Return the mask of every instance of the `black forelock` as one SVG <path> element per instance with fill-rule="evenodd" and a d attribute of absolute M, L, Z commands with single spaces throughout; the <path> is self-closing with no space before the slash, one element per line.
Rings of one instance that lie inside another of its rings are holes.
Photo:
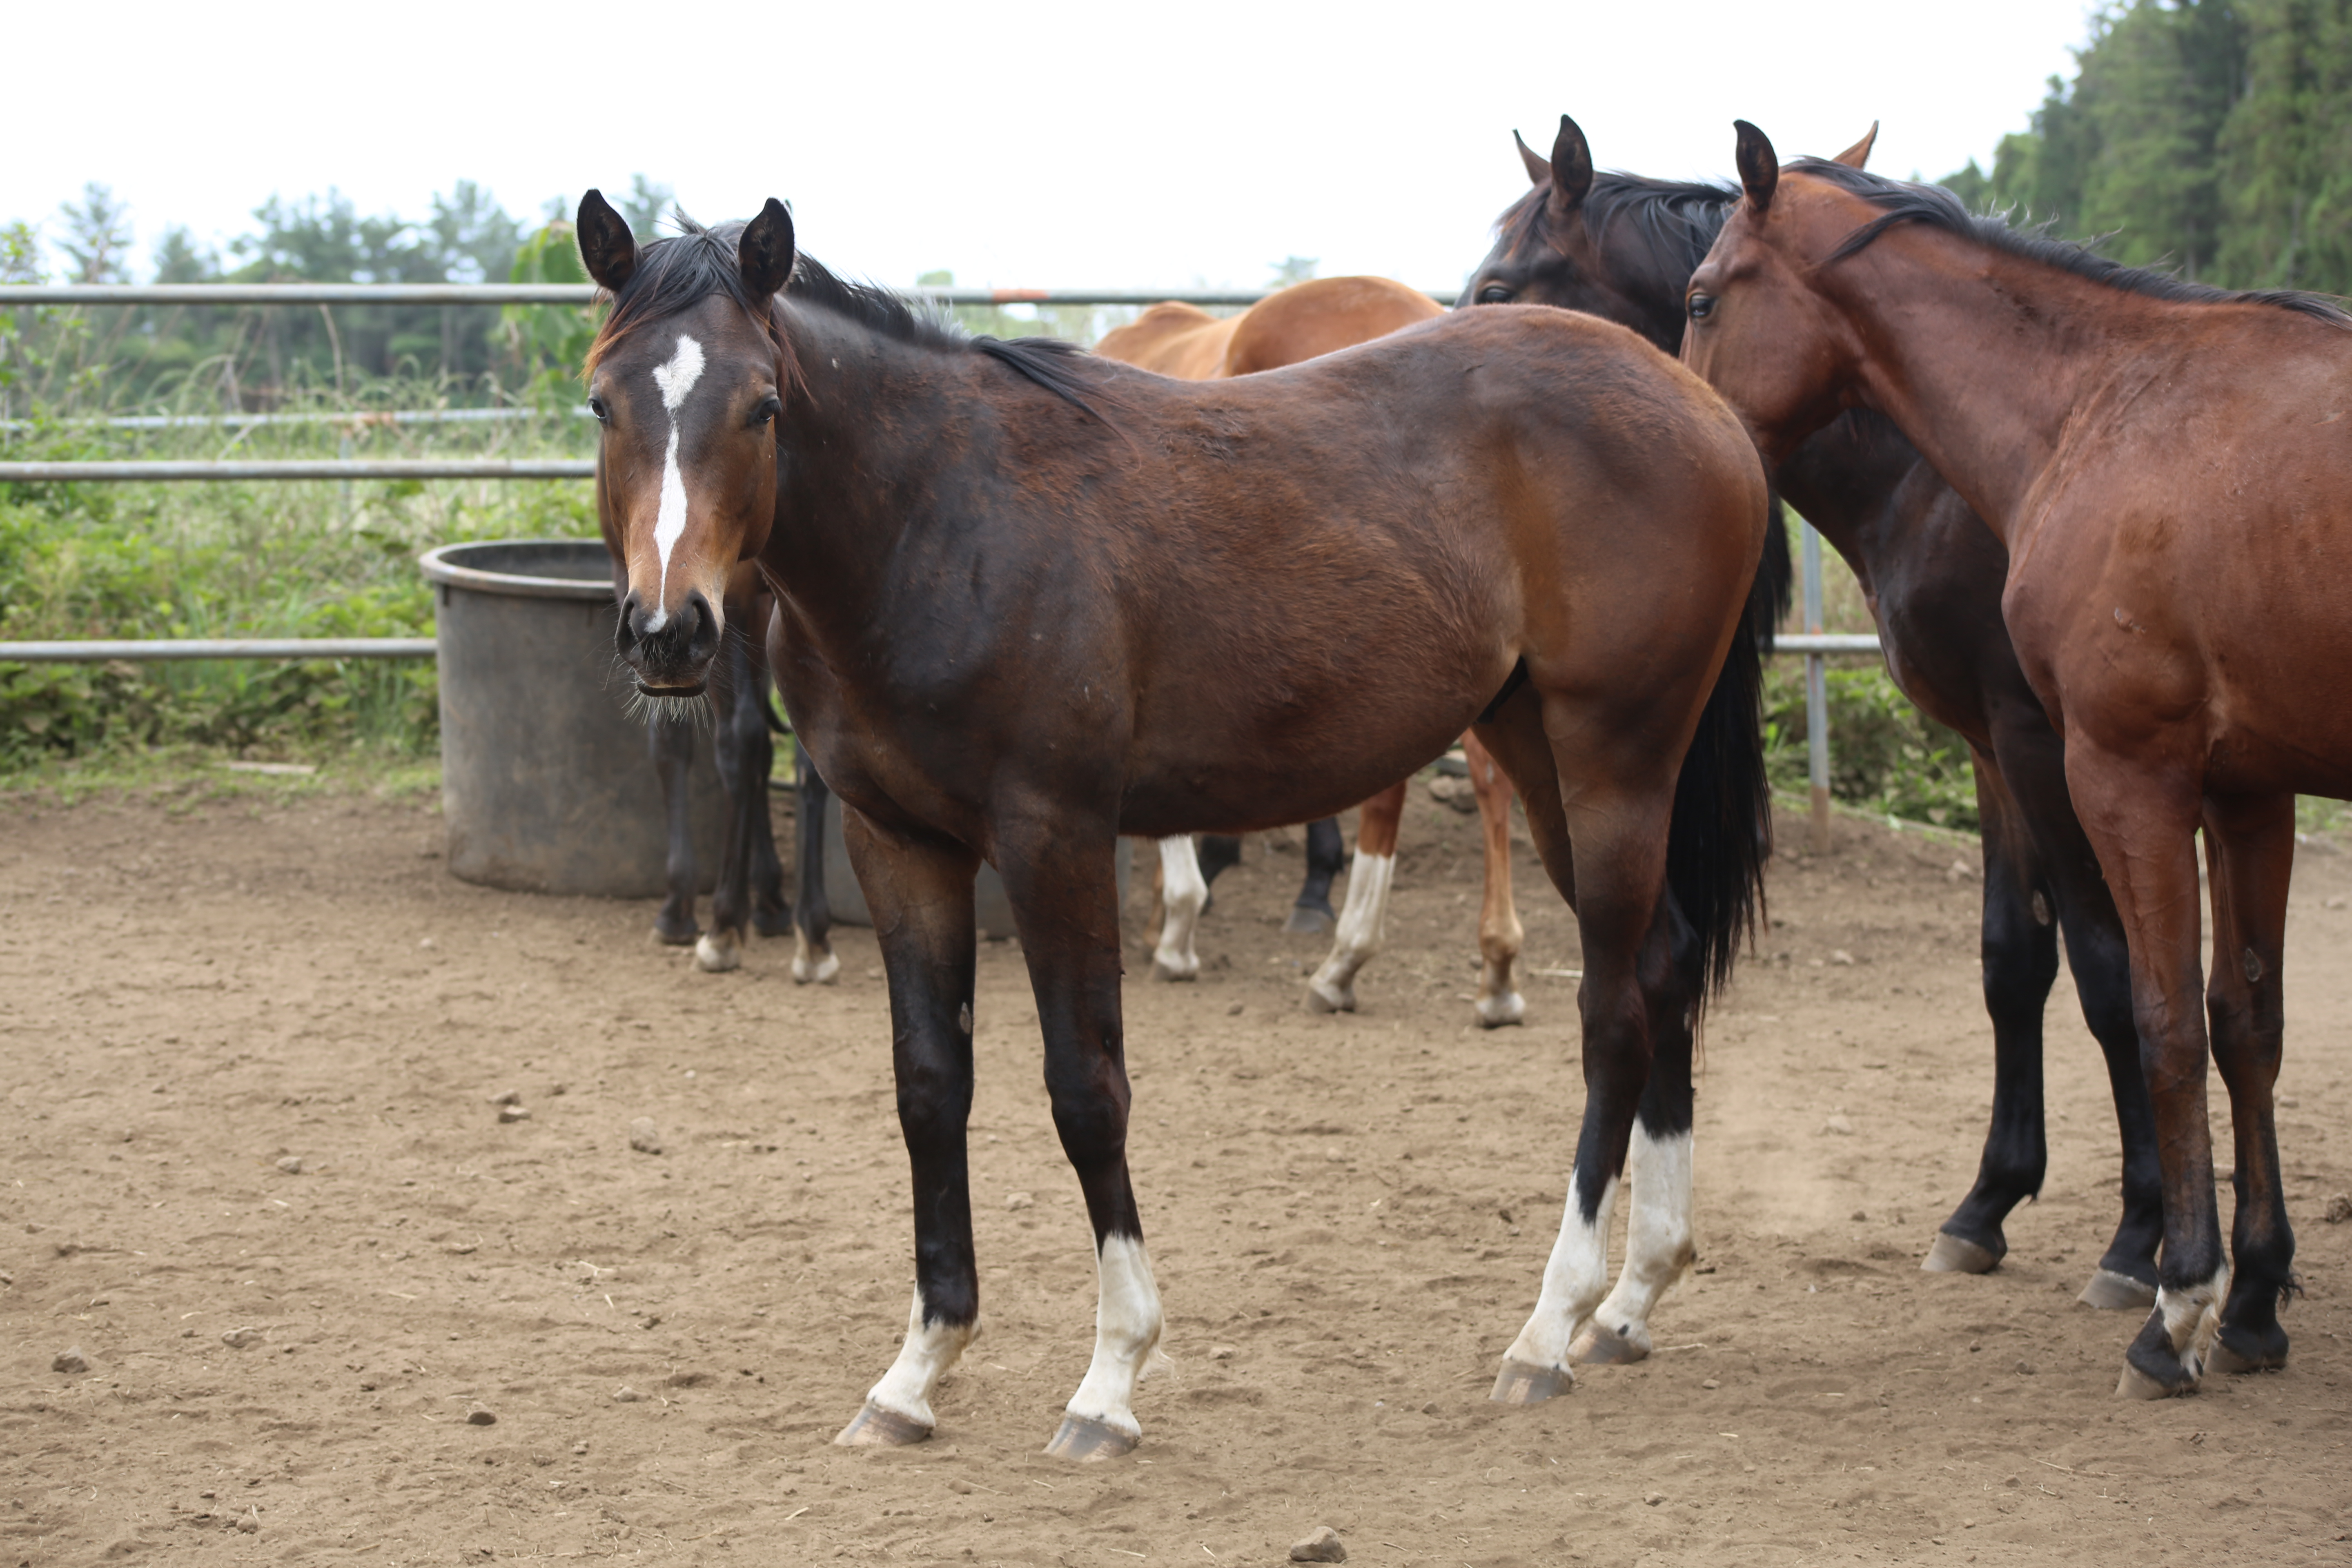
<path fill-rule="evenodd" d="M 1597 173 L 1579 210 L 1589 237 L 1598 245 L 1612 224 L 1622 218 L 1662 276 L 1686 277 L 1704 258 L 1740 194 L 1727 184 L 1657 180 L 1617 171 Z M 1499 220 L 1498 226 L 1510 250 L 1545 239 L 1550 185 L 1533 185 Z"/>
<path fill-rule="evenodd" d="M 1889 229 L 1906 223 L 1920 223 L 2123 291 L 2169 301 L 2264 305 L 2292 310 L 2339 326 L 2352 327 L 2352 317 L 2339 301 L 2323 295 L 2294 290 L 2234 291 L 2192 281 L 2161 269 L 2126 267 L 2085 246 L 2050 235 L 2047 223 L 2021 228 L 2012 226 L 2007 214 L 1972 214 L 1958 196 L 1941 186 L 1893 180 L 1828 160 L 1802 158 L 1784 165 L 1784 170 L 1819 178 L 1882 209 L 1882 215 L 1848 236 L 1826 259 L 1825 266 L 1859 253 Z"/>

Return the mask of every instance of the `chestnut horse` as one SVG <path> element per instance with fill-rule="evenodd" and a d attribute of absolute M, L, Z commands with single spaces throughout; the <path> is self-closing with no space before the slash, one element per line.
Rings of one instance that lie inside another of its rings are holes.
<path fill-rule="evenodd" d="M 2002 1223 L 2017 1204 L 2040 1193 L 2047 1163 L 2042 1076 L 2043 1014 L 2057 970 L 2060 931 L 2085 1019 L 2105 1057 L 2122 1142 L 2122 1220 L 2079 1299 L 2092 1306 L 2145 1310 L 2153 1304 L 2162 1215 L 2154 1130 L 2132 1017 L 2124 928 L 2066 791 L 2063 742 L 2025 678 L 2000 615 L 2008 561 L 1998 541 L 1885 417 L 1855 409 L 1795 448 L 1774 474 L 1776 484 L 1850 563 L 1866 591 L 1893 679 L 1917 705 L 1968 740 L 1975 767 L 1983 855 L 1982 984 L 1994 1044 L 1993 1108 L 1975 1184 L 1939 1229 L 1922 1266 L 1933 1271 L 1989 1271 L 2009 1249 Z M 1473 303 L 1534 302 L 1584 310 L 1621 321 L 1671 353 L 1684 341 L 1684 291 L 1739 197 L 1738 187 L 1657 181 L 1595 170 L 1583 132 L 1564 115 L 1549 161 L 1519 143 L 1533 188 L 1499 221 L 1500 237 L 1464 292 Z M 1859 167 L 1871 144 L 1868 137 L 1839 157 Z"/>
<path fill-rule="evenodd" d="M 2228 1371 L 2280 1365 L 2288 1352 L 2277 1310 L 2294 1283 L 2272 1109 L 2284 1027 L 2280 971 L 2297 793 L 2352 797 L 2352 625 L 2335 563 L 2352 557 L 2352 452 L 2325 433 L 2352 398 L 2352 316 L 2310 295 L 2231 293 L 2112 263 L 2090 251 L 1970 215 L 1949 193 L 1809 159 L 1782 171 L 1768 139 L 1743 121 L 1736 153 L 1744 195 L 1689 285 L 1685 359 L 1731 396 L 1773 461 L 1852 404 L 1889 417 L 1999 536 L 2009 554 L 2002 613 L 2026 677 L 2063 738 L 2067 784 L 2127 932 L 2135 1016 L 2158 1132 L 2165 1226 L 2156 1308 L 2128 1352 L 2118 1394 L 2152 1397 L 2192 1388 L 2209 1363 Z M 2234 1280 L 2221 1242 L 2206 1096 L 2208 1041 L 2231 1101 L 2235 1138 Z M 2200 1016 L 2200 822 L 2211 873 L 2215 961 Z"/>
<path fill-rule="evenodd" d="M 600 421 L 598 502 L 627 563 L 618 653 L 653 699 L 698 689 L 720 647 L 722 585 L 735 563 L 754 559 L 778 597 L 770 659 L 800 738 L 837 798 L 887 973 L 899 1117 L 913 1174 L 917 1282 L 901 1351 L 838 1441 L 896 1445 L 929 1435 L 933 1387 L 973 1337 L 979 1314 L 965 1138 L 973 1067 L 974 875 L 984 858 L 1003 874 L 1034 986 L 1053 1117 L 1092 1221 L 1099 1292 L 1094 1358 L 1047 1452 L 1075 1458 L 1126 1452 L 1139 1437 L 1132 1401 L 1164 1321 L 1128 1168 L 1117 836 L 1256 830 L 1328 815 L 1427 763 L 1473 723 L 1519 790 L 1546 872 L 1579 912 L 1586 1103 L 1561 1226 L 1534 1314 L 1507 1352 L 1494 1396 L 1531 1402 L 1570 1387 L 1569 1345 L 1601 1297 L 1603 1245 L 1658 1027 L 1691 1016 L 1724 980 L 1756 906 L 1769 827 L 1756 646 L 1740 633 L 1768 518 L 1765 476 L 1738 420 L 1694 376 L 1624 328 L 1564 310 L 1462 312 L 1283 371 L 1209 383 L 1173 381 L 1042 341 L 971 340 L 796 255 L 791 216 L 772 199 L 751 223 L 638 244 L 593 191 L 579 208 L 583 258 L 614 301 L 590 357 L 590 404 Z"/>
<path fill-rule="evenodd" d="M 1153 306 L 1137 321 L 1108 332 L 1094 347 L 1097 354 L 1186 380 L 1213 380 L 1279 368 L 1374 339 L 1444 313 L 1438 302 L 1402 283 L 1374 276 L 1307 280 L 1279 290 L 1237 315 L 1221 319 L 1175 300 Z M 1355 857 L 1332 950 L 1307 984 L 1307 1004 L 1318 1012 L 1355 1010 L 1354 980 L 1381 945 L 1408 780 L 1401 780 L 1360 805 Z M 1513 975 L 1524 937 L 1512 898 L 1509 849 L 1510 784 L 1473 733 L 1462 741 L 1484 831 L 1485 893 L 1478 928 L 1482 968 L 1473 1014 L 1487 1028 L 1519 1023 L 1526 1009 Z M 1209 886 L 1189 835 L 1161 840 L 1164 917 L 1153 969 L 1163 979 L 1192 979 L 1200 972 L 1193 935 Z M 1307 880 L 1293 908 L 1291 930 L 1322 929 L 1338 855 L 1322 849 L 1339 843 L 1338 823 L 1327 819 L 1309 827 Z M 1205 846 L 1210 865 L 1231 864 L 1239 847 L 1229 842 Z"/>

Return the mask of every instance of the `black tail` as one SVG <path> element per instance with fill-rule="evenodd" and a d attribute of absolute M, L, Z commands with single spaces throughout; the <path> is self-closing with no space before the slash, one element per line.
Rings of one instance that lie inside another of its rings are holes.
<path fill-rule="evenodd" d="M 1744 626 L 1749 638 L 1765 653 L 1772 651 L 1777 627 L 1785 619 L 1792 600 L 1794 573 L 1789 542 L 1784 506 L 1776 490 L 1770 494 L 1767 533 L 1762 555 L 1748 602 Z"/>
<path fill-rule="evenodd" d="M 1677 781 L 1667 844 L 1667 886 L 1696 939 L 1689 950 L 1697 973 L 1688 979 L 1688 994 L 1701 1011 L 1709 994 L 1728 982 L 1738 949 L 1751 935 L 1763 901 L 1763 869 L 1771 847 L 1770 798 L 1761 721 L 1762 648 L 1752 636 L 1736 636 L 1704 710 Z M 1770 535 L 1779 540 L 1784 577 L 1787 549 L 1776 506 Z M 1760 569 L 1748 612 L 1752 626 L 1758 597 L 1769 595 Z M 1769 542 L 1764 563 L 1768 570 L 1773 554 Z"/>

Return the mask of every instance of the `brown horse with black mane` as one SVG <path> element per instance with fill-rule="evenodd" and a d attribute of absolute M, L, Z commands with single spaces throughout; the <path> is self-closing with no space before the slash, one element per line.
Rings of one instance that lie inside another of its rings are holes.
<path fill-rule="evenodd" d="M 2000 542 L 1884 416 L 1853 408 L 1798 447 L 1773 472 L 1777 486 L 1852 565 L 1867 595 L 1889 669 L 1906 696 L 1968 740 L 1975 767 L 1983 858 L 1982 990 L 1994 1039 L 1993 1105 L 1975 1183 L 1937 1231 L 1922 1266 L 1933 1271 L 1990 1271 L 2008 1251 L 2004 1217 L 2042 1189 L 2047 1164 L 2042 1076 L 2043 1013 L 2058 971 L 2060 931 L 2084 1018 L 2105 1056 L 2121 1141 L 2122 1218 L 2079 1300 L 2092 1306 L 2144 1311 L 2154 1303 L 2162 1212 L 2154 1128 L 2133 1025 L 2125 931 L 2066 791 L 2063 747 L 2020 665 L 2000 612 L 2008 561 Z M 1499 237 L 1464 290 L 1474 305 L 1538 303 L 1589 310 L 1623 322 L 1671 353 L 1684 342 L 1685 289 L 1741 196 L 1737 185 L 1671 182 L 1595 169 L 1583 132 L 1564 115 L 1549 160 L 1518 143 L 1532 186 L 1499 222 Z M 1592 1345 L 1621 1356 L 1647 1345 L 1648 1272 L 1630 1248 L 1623 1280 L 1601 1313 Z M 1635 1137 L 1688 1130 L 1690 1106 L 1662 1058 Z M 1875 130 L 1838 157 L 1860 168 Z"/>
<path fill-rule="evenodd" d="M 975 870 L 985 858 L 1003 875 L 1036 996 L 1053 1115 L 1093 1222 L 1100 1290 L 1094 1360 L 1047 1451 L 1076 1458 L 1125 1452 L 1139 1436 L 1132 1399 L 1163 1319 L 1129 1175 L 1116 837 L 1258 829 L 1330 814 L 1426 763 L 1474 721 L 1520 791 L 1546 870 L 1580 914 L 1586 1106 L 1563 1225 L 1535 1313 L 1507 1353 L 1495 1396 L 1526 1402 L 1566 1389 L 1570 1341 L 1601 1295 L 1601 1249 L 1657 1028 L 1702 1006 L 1753 918 L 1768 829 L 1756 645 L 1738 634 L 1764 537 L 1766 482 L 1739 422 L 1693 375 L 1622 328 L 1561 310 L 1459 314 L 1288 370 L 1208 384 L 1171 381 L 1043 342 L 971 340 L 796 256 L 790 216 L 772 200 L 752 222 L 638 245 L 593 191 L 579 211 L 583 258 L 614 300 L 590 362 L 604 524 L 626 568 L 619 652 L 654 699 L 699 692 L 723 636 L 719 590 L 735 562 L 755 559 L 778 597 L 771 659 L 800 738 L 835 793 L 887 969 L 899 1115 L 913 1172 L 917 1283 L 903 1348 L 839 1441 L 904 1444 L 929 1435 L 932 1389 L 978 1326 L 965 1129 L 972 1086 Z"/>
<path fill-rule="evenodd" d="M 1687 288 L 1685 360 L 1733 398 L 1772 462 L 1852 405 L 1889 417 L 1998 535 L 2009 556 L 2002 614 L 2026 677 L 2064 738 L 2066 780 L 2126 930 L 2139 1047 L 2154 1106 L 2165 1222 L 2157 1307 L 2130 1349 L 2118 1393 L 2152 1397 L 2193 1387 L 2208 1363 L 2236 1370 L 2281 1365 L 2288 1350 L 2277 1309 L 2295 1285 L 2272 1112 L 2283 1031 L 2281 963 L 2297 793 L 2352 797 L 2352 616 L 2346 613 L 2343 563 L 2352 560 L 2352 447 L 2334 432 L 2352 405 L 2352 320 L 2333 302 L 2295 294 L 2234 294 L 2143 270 L 1969 213 L 1949 193 L 1811 159 L 1782 168 L 1764 134 L 1741 121 L 1736 153 L 1744 196 Z M 2235 1279 L 2221 1249 L 2206 1099 L 2207 1020 L 2200 1013 L 2200 822 L 2211 871 L 2215 961 L 2207 991 L 2210 1054 L 2230 1092 L 2236 1146 Z"/>

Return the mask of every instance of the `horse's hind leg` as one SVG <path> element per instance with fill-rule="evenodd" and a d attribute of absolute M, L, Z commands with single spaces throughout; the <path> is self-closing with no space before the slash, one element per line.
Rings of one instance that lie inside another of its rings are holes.
<path fill-rule="evenodd" d="M 1979 757 L 1974 759 L 1982 835 L 1983 890 L 1980 930 L 1981 985 L 1994 1036 L 1995 1074 L 1991 1118 L 1974 1185 L 1940 1228 L 1921 1266 L 1925 1271 L 1985 1273 L 1995 1268 L 2008 1250 L 2002 1222 L 2018 1204 L 2039 1194 L 2046 1170 L 2043 1087 L 2043 1014 L 2058 968 L 2057 931 L 2031 837 L 2003 782 Z"/>
<path fill-rule="evenodd" d="M 700 931 L 695 918 L 698 874 L 690 828 L 689 775 L 695 750 L 695 726 L 684 720 L 658 715 L 648 722 L 648 747 L 663 792 L 667 838 L 666 871 L 668 892 L 654 921 L 656 940 L 670 946 L 694 943 Z"/>
<path fill-rule="evenodd" d="M 1485 852 L 1484 895 L 1478 931 L 1482 969 L 1473 1010 L 1480 1025 L 1490 1028 L 1517 1024 L 1524 1018 L 1525 1002 L 1515 984 L 1514 971 L 1522 950 L 1524 932 L 1515 909 L 1510 860 L 1510 813 L 1514 794 L 1511 784 L 1474 731 L 1462 738 L 1470 779 L 1480 811 Z"/>
<path fill-rule="evenodd" d="M 783 891 L 783 868 L 775 839 L 768 794 L 775 765 L 775 734 L 785 732 L 774 720 L 764 636 L 752 639 L 750 648 L 755 707 L 748 718 L 757 722 L 760 731 L 756 759 L 750 773 L 760 794 L 761 805 L 750 816 L 752 832 L 750 876 L 752 901 L 751 926 L 762 938 L 781 938 L 793 929 L 793 907 Z"/>
<path fill-rule="evenodd" d="M 772 751 L 745 637 L 730 630 L 714 670 L 710 699 L 719 717 L 714 732 L 717 768 L 730 805 L 712 902 L 713 928 L 697 942 L 697 966 L 712 973 L 739 968 L 741 946 L 747 935 L 752 863 L 758 835 L 756 823 L 767 816 L 766 779 Z"/>
<path fill-rule="evenodd" d="M 852 816 L 843 826 L 870 906 L 888 978 L 898 1110 L 910 1163 L 914 1198 L 917 1282 L 905 1340 L 890 1369 L 871 1389 L 859 1413 L 834 1440 L 843 1446 L 899 1446 L 929 1438 L 936 1424 L 930 1400 L 937 1384 L 977 1332 L 977 1279 L 971 1217 L 967 1128 L 972 1089 L 972 1036 L 976 943 L 972 891 L 978 858 L 961 846 L 898 836 Z"/>
<path fill-rule="evenodd" d="M 1381 946 L 1384 931 L 1385 913 L 1393 875 L 1397 838 L 1409 781 L 1402 781 L 1360 805 L 1357 845 L 1344 908 L 1339 919 L 1332 949 L 1307 985 L 1306 999 L 1309 1009 L 1320 1013 L 1356 1010 L 1354 979 Z"/>
<path fill-rule="evenodd" d="M 829 946 L 830 911 L 824 872 L 824 820 L 830 790 L 796 741 L 796 866 L 799 894 L 794 910 L 796 947 L 791 971 L 795 983 L 833 984 L 839 973 L 839 961 Z"/>
<path fill-rule="evenodd" d="M 1329 901 L 1330 885 L 1345 863 L 1345 845 L 1336 818 L 1324 818 L 1309 824 L 1306 831 L 1306 875 L 1285 929 L 1292 933 L 1311 934 L 1333 930 L 1338 918 Z"/>
<path fill-rule="evenodd" d="M 2231 1289 L 2224 1305 L 2211 1364 L 2219 1371 L 2245 1372 L 2283 1366 L 2288 1355 L 2288 1337 L 2278 1321 L 2279 1307 L 2296 1285 L 2293 1271 L 2294 1238 L 2284 1203 L 2273 1116 L 2273 1089 L 2283 1047 L 2283 942 L 2294 842 L 2294 798 L 2284 795 L 2207 805 L 2205 813 L 2215 924 L 2208 1000 L 2212 1057 L 2230 1094 L 2235 1141 Z"/>
<path fill-rule="evenodd" d="M 1153 972 L 1160 980 L 1171 982 L 1196 980 L 1201 967 L 1194 942 L 1197 925 L 1207 900 L 1208 889 L 1190 834 L 1170 836 L 1158 840 L 1160 861 L 1163 916 L 1160 933 L 1153 957 Z"/>

